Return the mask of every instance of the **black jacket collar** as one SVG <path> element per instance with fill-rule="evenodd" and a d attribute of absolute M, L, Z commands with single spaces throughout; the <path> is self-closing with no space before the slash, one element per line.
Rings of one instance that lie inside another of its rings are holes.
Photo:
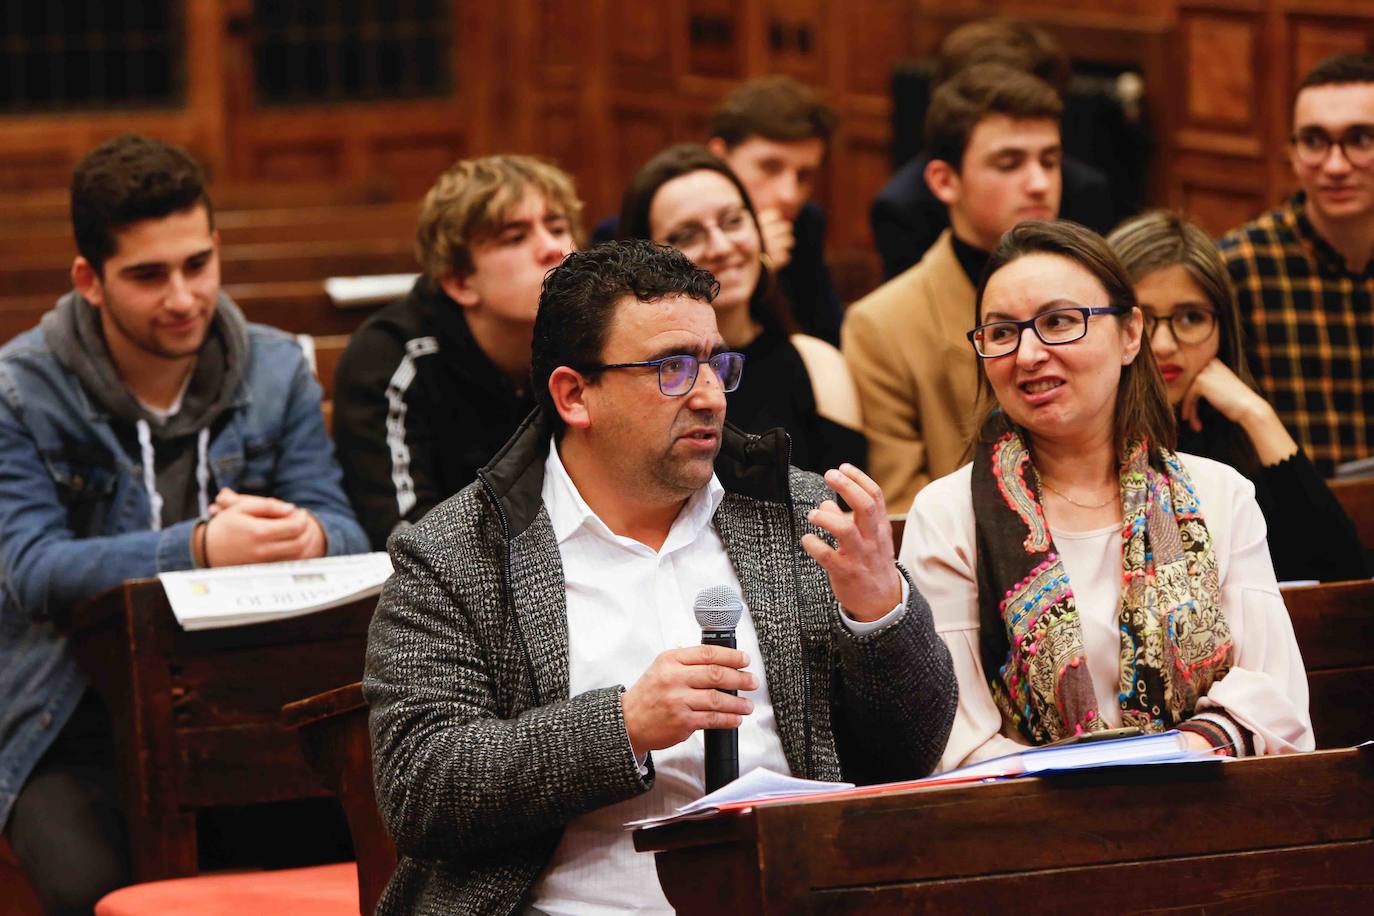
<path fill-rule="evenodd" d="M 532 523 L 541 508 L 544 467 L 554 426 L 537 406 L 484 468 L 477 475 L 496 503 L 502 516 L 507 539 L 514 539 Z M 782 428 L 776 428 L 759 435 L 747 433 L 727 422 L 724 427 L 721 450 L 715 465 L 716 474 L 725 490 L 756 499 L 780 503 L 790 502 L 788 467 L 790 455 L 790 438 Z"/>

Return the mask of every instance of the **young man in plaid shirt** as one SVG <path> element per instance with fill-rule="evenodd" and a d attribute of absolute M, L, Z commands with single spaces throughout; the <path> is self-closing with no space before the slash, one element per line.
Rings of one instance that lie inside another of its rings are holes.
<path fill-rule="evenodd" d="M 1219 242 L 1236 290 L 1251 346 L 1252 368 L 1278 413 L 1322 473 L 1329 476 L 1339 463 L 1374 455 L 1374 54 L 1341 54 L 1323 60 L 1303 79 L 1296 98 L 1289 156 L 1301 190 L 1280 207 L 1229 233 Z"/>

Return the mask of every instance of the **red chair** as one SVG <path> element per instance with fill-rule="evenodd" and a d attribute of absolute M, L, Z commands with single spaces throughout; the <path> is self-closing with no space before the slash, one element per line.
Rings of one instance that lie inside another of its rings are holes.
<path fill-rule="evenodd" d="M 112 892 L 100 900 L 95 907 L 96 916 L 240 916 L 261 913 L 287 913 L 298 916 L 355 916 L 360 912 L 356 864 L 352 863 L 335 864 L 282 870 L 203 875 L 137 884 Z"/>

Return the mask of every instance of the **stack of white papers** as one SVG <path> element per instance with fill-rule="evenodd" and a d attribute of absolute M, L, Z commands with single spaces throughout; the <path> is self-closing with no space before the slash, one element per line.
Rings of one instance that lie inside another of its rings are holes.
<path fill-rule="evenodd" d="M 341 605 L 358 598 L 377 594 L 393 570 L 387 552 L 374 553 L 286 562 L 170 572 L 159 576 L 174 614 L 182 628 L 189 631 L 252 624 L 298 616 Z"/>
<path fill-rule="evenodd" d="M 760 767 L 755 768 L 739 778 L 691 803 L 681 806 L 672 814 L 647 818 L 630 822 L 623 826 L 628 829 L 655 823 L 709 816 L 715 813 L 722 804 L 760 801 L 771 798 L 791 797 L 822 794 L 855 788 L 854 783 L 815 781 L 784 775 Z"/>
<path fill-rule="evenodd" d="M 894 791 L 1010 779 L 1025 776 L 1094 768 L 1206 762 L 1219 763 L 1232 759 L 1190 749 L 1183 734 L 1175 730 L 1162 733 L 1031 748 L 920 779 L 870 786 L 856 790 L 853 784 L 814 781 L 785 776 L 760 768 L 669 814 L 625 823 L 626 829 L 709 817 L 719 813 L 723 805 L 739 811 L 745 803 L 760 803 L 773 799 L 834 794 L 873 795 Z"/>

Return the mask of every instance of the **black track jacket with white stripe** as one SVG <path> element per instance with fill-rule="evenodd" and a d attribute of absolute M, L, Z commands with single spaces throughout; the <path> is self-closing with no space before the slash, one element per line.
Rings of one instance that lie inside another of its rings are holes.
<path fill-rule="evenodd" d="M 526 391 L 520 391 L 489 359 L 470 334 L 461 306 L 421 277 L 408 295 L 372 317 L 351 337 L 336 374 L 333 431 L 347 494 L 374 548 L 381 551 L 393 530 L 417 522 L 426 512 L 476 479 L 476 472 L 490 460 L 535 405 Z"/>

